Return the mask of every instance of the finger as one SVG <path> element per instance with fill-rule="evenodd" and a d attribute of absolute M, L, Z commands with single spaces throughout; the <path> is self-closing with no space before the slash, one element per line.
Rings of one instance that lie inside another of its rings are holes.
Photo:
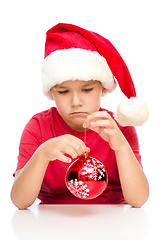
<path fill-rule="evenodd" d="M 104 132 L 111 136 L 115 136 L 117 133 L 116 129 L 106 129 L 105 127 Z"/>
<path fill-rule="evenodd" d="M 67 145 L 72 147 L 77 152 L 78 156 L 79 156 L 85 153 L 85 152 L 89 153 L 90 152 L 90 148 L 86 147 L 85 143 L 80 139 L 74 136 L 70 135 L 69 136 L 69 142 L 68 140 Z"/>
<path fill-rule="evenodd" d="M 76 138 L 72 138 L 74 139 L 68 143 L 67 142 L 67 146 L 71 147 L 72 149 L 70 151 L 73 155 L 71 156 L 75 156 L 74 155 L 76 151 L 77 156 L 73 157 L 73 158 L 74 158 L 81 155 L 86 152 L 87 148 L 85 144 L 82 140 L 75 137 Z M 75 152 L 72 151 L 75 150 Z"/>
<path fill-rule="evenodd" d="M 78 154 L 78 156 L 79 156 L 85 153 L 87 149 L 87 148 L 84 142 L 81 141 L 80 143 L 74 143 L 73 148 L 74 146 L 74 148 Z"/>
<path fill-rule="evenodd" d="M 80 155 L 84 152 L 86 151 L 86 147 L 84 142 L 80 139 L 74 136 L 70 135 L 68 135 L 68 138 L 66 140 L 66 146 L 69 146 L 76 150 L 76 152 Z"/>
<path fill-rule="evenodd" d="M 90 152 L 90 148 L 86 147 L 84 151 L 81 150 L 80 153 L 78 150 L 78 152 L 73 148 L 69 146 L 66 146 L 66 153 L 70 156 L 71 156 L 72 159 L 74 159 L 81 155 L 82 155 L 86 152 L 89 153 Z"/>
<path fill-rule="evenodd" d="M 93 119 L 97 118 L 101 118 L 112 119 L 109 113 L 105 111 L 98 111 L 96 112 L 95 112 L 87 116 L 87 119 L 92 121 Z"/>
<path fill-rule="evenodd" d="M 95 112 L 90 115 L 88 115 L 86 120 L 84 124 L 83 125 L 84 128 L 88 128 L 93 125 L 96 125 L 93 123 L 92 124 L 91 126 L 91 122 L 94 122 L 97 120 L 107 119 L 108 120 L 112 120 L 112 119 L 111 115 L 106 112 L 107 111 L 97 111 L 99 112 Z"/>
<path fill-rule="evenodd" d="M 101 127 L 112 128 L 113 126 L 112 122 L 109 120 L 96 120 L 98 121 L 93 121 L 89 124 L 93 127 Z"/>
<path fill-rule="evenodd" d="M 58 152 L 57 157 L 57 159 L 63 162 L 70 163 L 72 160 L 68 157 L 63 154 L 64 153 Z"/>
<path fill-rule="evenodd" d="M 90 148 L 88 147 L 86 147 L 86 152 L 89 153 L 90 152 Z"/>
<path fill-rule="evenodd" d="M 97 119 L 92 119 L 93 120 L 85 119 L 87 120 L 83 123 L 83 127 L 89 129 L 90 128 L 91 130 L 91 126 L 94 125 L 94 124 L 91 125 L 91 122 L 95 122 Z M 98 121 L 99 119 L 98 117 Z M 100 119 L 102 119 L 101 117 Z"/>
<path fill-rule="evenodd" d="M 73 159 L 77 157 L 78 155 L 77 151 L 72 147 L 70 146 L 66 146 L 65 149 L 65 153 L 71 156 Z"/>
<path fill-rule="evenodd" d="M 101 127 L 93 126 L 92 127 L 90 124 L 89 129 L 99 134 L 100 130 L 101 132 Z"/>

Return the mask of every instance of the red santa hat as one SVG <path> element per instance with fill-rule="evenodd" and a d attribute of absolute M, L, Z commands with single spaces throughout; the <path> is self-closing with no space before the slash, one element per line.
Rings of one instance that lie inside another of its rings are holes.
<path fill-rule="evenodd" d="M 97 80 L 101 82 L 103 87 L 109 92 L 113 91 L 116 85 L 115 79 L 116 79 L 122 91 L 129 100 L 123 100 L 118 106 L 116 116 L 117 121 L 123 126 L 129 126 L 133 125 L 135 126 L 142 125 L 148 118 L 148 108 L 147 104 L 138 98 L 137 99 L 135 88 L 129 71 L 124 61 L 111 42 L 95 32 L 89 31 L 74 25 L 62 23 L 59 23 L 48 31 L 46 32 L 45 54 L 45 58 L 42 67 L 43 93 L 51 99 L 52 98 L 50 89 L 57 84 L 60 84 L 65 81 L 72 80 L 82 80 L 86 81 L 93 80 Z"/>

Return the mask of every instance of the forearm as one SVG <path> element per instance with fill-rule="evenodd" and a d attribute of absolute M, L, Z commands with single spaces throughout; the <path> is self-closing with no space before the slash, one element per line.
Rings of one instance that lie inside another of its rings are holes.
<path fill-rule="evenodd" d="M 125 200 L 131 205 L 135 207 L 141 207 L 145 203 L 148 198 L 149 194 L 149 188 L 147 179 L 133 152 L 127 140 L 121 131 L 114 119 L 105 111 L 99 111 L 95 112 L 88 116 L 86 122 L 84 123 L 84 127 L 88 128 L 98 133 L 100 137 L 107 141 L 109 145 L 115 153 L 119 174 L 122 189 Z"/>
<path fill-rule="evenodd" d="M 33 155 L 29 161 L 24 167 L 16 178 L 11 191 L 11 198 L 14 204 L 20 209 L 24 209 L 30 206 L 36 199 L 39 193 L 42 183 L 45 174 L 49 161 L 45 161 L 45 160 L 41 158 L 41 156 L 37 150 Z"/>
<path fill-rule="evenodd" d="M 42 184 L 47 167 L 50 161 L 53 161 L 57 159 L 63 162 L 67 163 L 71 162 L 71 158 L 73 159 L 82 154 L 91 151 L 85 144 L 82 140 L 69 134 L 66 134 L 55 138 L 51 138 L 39 146 L 39 147 L 28 162 L 24 167 L 16 178 L 11 191 L 11 198 L 14 204 L 20 209 L 24 209 L 30 206 L 34 202 L 38 195 Z M 70 158 L 64 155 L 66 154 L 70 155 Z"/>
<path fill-rule="evenodd" d="M 115 152 L 117 164 L 118 166 L 119 175 L 121 183 L 123 194 L 125 199 L 128 203 L 129 204 L 135 207 L 140 207 L 147 201 L 149 194 L 149 188 L 147 179 L 133 152 L 128 143 L 127 143 L 123 149 Z"/>

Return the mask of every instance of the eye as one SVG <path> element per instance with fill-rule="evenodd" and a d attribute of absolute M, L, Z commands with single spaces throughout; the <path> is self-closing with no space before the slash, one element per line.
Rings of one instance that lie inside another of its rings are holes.
<path fill-rule="evenodd" d="M 84 92 L 89 92 L 93 90 L 93 88 L 86 88 L 88 89 L 83 89 Z"/>
<path fill-rule="evenodd" d="M 64 90 L 66 91 L 58 91 L 59 94 L 65 94 L 69 92 L 69 90 Z"/>

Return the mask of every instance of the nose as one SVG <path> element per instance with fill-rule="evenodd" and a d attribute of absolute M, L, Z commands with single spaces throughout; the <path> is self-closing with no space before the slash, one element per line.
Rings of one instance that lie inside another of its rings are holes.
<path fill-rule="evenodd" d="M 74 92 L 76 93 L 73 93 L 72 98 L 72 106 L 75 107 L 82 106 L 83 105 L 82 102 L 81 98 L 78 93 Z"/>

